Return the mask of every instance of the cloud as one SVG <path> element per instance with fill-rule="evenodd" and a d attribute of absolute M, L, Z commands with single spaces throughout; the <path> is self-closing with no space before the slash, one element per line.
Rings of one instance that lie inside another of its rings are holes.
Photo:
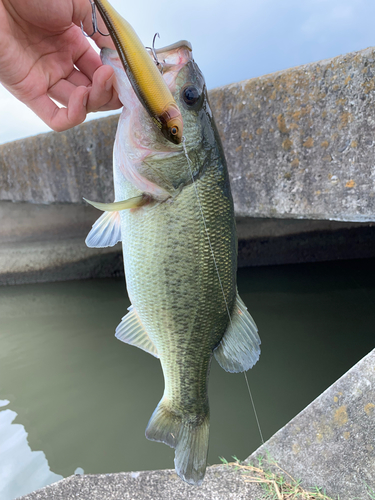
<path fill-rule="evenodd" d="M 0 144 L 34 135 L 51 131 L 51 129 L 33 112 L 24 104 L 12 96 L 5 88 L 0 85 Z M 113 114 L 119 113 L 119 110 L 99 113 L 91 113 L 87 119 L 90 120 Z"/>

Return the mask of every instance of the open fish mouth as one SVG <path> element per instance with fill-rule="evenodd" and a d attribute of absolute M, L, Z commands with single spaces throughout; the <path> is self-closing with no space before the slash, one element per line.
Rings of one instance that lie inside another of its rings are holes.
<path fill-rule="evenodd" d="M 183 133 L 183 119 L 179 108 L 157 66 L 130 24 L 117 13 L 107 0 L 94 0 L 110 34 L 130 82 L 138 98 L 151 117 L 154 123 L 168 140 L 176 144 L 181 144 Z"/>

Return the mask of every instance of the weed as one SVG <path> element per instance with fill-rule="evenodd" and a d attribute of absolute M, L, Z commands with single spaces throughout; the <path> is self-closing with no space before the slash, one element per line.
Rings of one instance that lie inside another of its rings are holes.
<path fill-rule="evenodd" d="M 269 457 L 266 458 L 258 457 L 258 466 L 242 464 L 236 457 L 233 456 L 234 462 L 228 462 L 225 458 L 220 457 L 222 463 L 236 470 L 241 471 L 244 475 L 244 481 L 258 484 L 264 489 L 264 500 L 334 500 L 327 496 L 322 488 L 315 487 L 308 490 L 302 488 L 299 481 L 296 480 Z M 265 469 L 264 461 L 271 465 L 272 469 Z M 370 498 L 375 500 L 375 496 L 370 496 Z"/>
<path fill-rule="evenodd" d="M 367 493 L 369 497 L 371 500 L 375 500 L 375 490 L 369 486 L 370 485 L 364 484 L 366 485 Z"/>

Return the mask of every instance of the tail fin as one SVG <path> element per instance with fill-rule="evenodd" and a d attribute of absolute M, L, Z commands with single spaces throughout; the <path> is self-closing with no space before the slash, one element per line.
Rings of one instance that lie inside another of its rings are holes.
<path fill-rule="evenodd" d="M 200 417 L 188 415 L 187 417 L 177 415 L 168 405 L 163 398 L 153 413 L 146 429 L 146 439 L 162 442 L 175 449 L 175 469 L 178 475 L 186 482 L 193 485 L 201 485 L 205 474 L 208 450 L 209 426 L 209 414 Z"/>

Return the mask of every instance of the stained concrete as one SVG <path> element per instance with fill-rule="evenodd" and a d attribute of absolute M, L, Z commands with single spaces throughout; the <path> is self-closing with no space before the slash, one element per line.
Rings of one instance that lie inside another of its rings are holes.
<path fill-rule="evenodd" d="M 333 500 L 366 500 L 371 487 L 375 492 L 375 349 L 364 358 L 255 452 L 245 462 L 258 465 L 258 457 L 269 456 L 285 471 L 297 480 L 301 480 L 305 489 L 321 486 Z M 72 500 L 78 498 L 82 500 L 186 500 L 243 500 L 261 500 L 264 491 L 257 485 L 246 482 L 246 477 L 238 471 L 224 466 L 210 466 L 207 471 L 202 487 L 192 487 L 181 481 L 173 471 L 150 471 L 100 475 L 72 476 L 26 496 L 21 500 Z"/>
<path fill-rule="evenodd" d="M 375 221 L 375 169 L 374 165 L 375 99 L 375 48 L 365 50 L 306 65 L 219 88 L 211 91 L 210 97 L 229 165 L 234 196 L 236 213 L 241 216 L 328 219 L 347 221 Z"/>
<path fill-rule="evenodd" d="M 102 201 L 113 201 L 112 152 L 118 118 L 118 114 L 103 119 L 90 121 L 67 131 L 61 133 L 51 132 L 0 145 L 0 200 L 5 201 L 37 203 L 41 204 L 64 203 L 73 203 L 84 204 L 83 197 L 93 200 Z"/>
<path fill-rule="evenodd" d="M 209 96 L 227 157 L 237 216 L 245 217 L 331 219 L 345 221 L 375 221 L 375 170 L 374 166 L 375 130 L 375 48 L 365 50 L 310 64 L 211 90 Z M 83 203 L 82 198 L 104 201 L 113 201 L 112 174 L 112 153 L 117 117 L 112 116 L 86 123 L 66 132 L 44 134 L 0 146 L 0 200 L 37 203 Z"/>
<path fill-rule="evenodd" d="M 246 462 L 258 463 L 257 458 L 269 454 L 280 466 L 296 479 L 301 479 L 304 486 L 323 486 L 329 496 L 343 500 L 364 500 L 372 498 L 369 494 L 371 490 L 375 493 L 375 349 L 356 365 L 254 453 Z M 353 331 L 353 342 L 355 337 Z"/>

